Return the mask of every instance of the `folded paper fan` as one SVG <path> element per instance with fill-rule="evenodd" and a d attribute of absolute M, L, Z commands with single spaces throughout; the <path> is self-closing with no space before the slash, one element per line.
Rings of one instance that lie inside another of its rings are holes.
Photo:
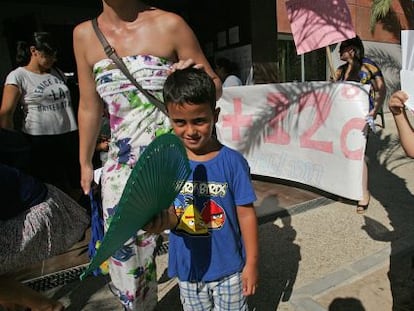
<path fill-rule="evenodd" d="M 99 265 L 111 256 L 122 247 L 124 243 L 146 225 L 152 218 L 171 205 L 186 181 L 191 171 L 185 149 L 179 138 L 172 134 L 164 134 L 153 140 L 144 151 L 135 165 L 127 182 L 117 208 L 100 246 L 97 250 L 95 255 L 86 269 L 81 276 L 81 281 L 90 273 L 94 271 Z"/>

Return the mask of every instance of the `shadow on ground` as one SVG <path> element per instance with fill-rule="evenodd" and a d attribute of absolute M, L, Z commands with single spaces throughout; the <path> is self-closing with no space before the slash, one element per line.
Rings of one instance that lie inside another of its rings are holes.
<path fill-rule="evenodd" d="M 294 243 L 296 235 L 296 231 L 291 225 L 291 216 L 285 216 L 285 217 L 274 219 L 274 221 L 264 223 L 259 226 L 259 238 L 261 246 L 267 246 L 260 248 L 260 263 L 259 268 L 260 278 L 259 287 L 255 295 L 249 299 L 249 306 L 251 310 L 276 310 L 280 301 L 288 301 L 291 296 L 296 279 L 301 258 L 300 251 L 300 247 Z M 282 211 L 281 215 L 288 215 L 288 213 Z"/>
<path fill-rule="evenodd" d="M 367 153 L 369 157 L 369 186 L 372 196 L 379 201 L 387 213 L 391 225 L 393 229 L 390 230 L 372 218 L 365 216 L 365 225 L 363 228 L 372 239 L 380 241 L 390 242 L 391 248 L 390 264 L 388 275 L 393 298 L 393 311 L 402 310 L 414 310 L 414 280 L 413 251 L 407 250 L 401 254 L 401 248 L 397 246 L 400 239 L 404 237 L 408 226 L 414 225 L 414 196 L 407 187 L 406 180 L 393 173 L 397 170 L 412 169 L 405 166 L 412 163 L 413 159 L 407 158 L 401 148 L 398 137 L 390 134 L 386 135 L 370 135 L 367 149 Z"/>

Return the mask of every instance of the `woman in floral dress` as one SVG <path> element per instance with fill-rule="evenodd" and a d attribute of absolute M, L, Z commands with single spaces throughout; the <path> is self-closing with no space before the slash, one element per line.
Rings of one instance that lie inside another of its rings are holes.
<path fill-rule="evenodd" d="M 108 159 L 103 167 L 102 182 L 103 209 L 106 228 L 115 211 L 127 180 L 140 155 L 149 143 L 157 136 L 170 130 L 168 119 L 155 105 L 130 82 L 106 55 L 92 27 L 91 21 L 86 21 L 76 26 L 73 33 L 74 47 L 80 88 L 79 119 L 81 179 L 81 184 L 85 194 L 89 193 L 93 176 L 92 158 L 100 127 L 103 105 L 108 109 L 110 121 L 111 135 L 109 146 Z M 170 71 L 191 66 L 203 67 L 214 80 L 217 91 L 217 99 L 221 96 L 222 89 L 220 80 L 207 61 L 192 30 L 179 15 L 145 5 L 142 1 L 131 0 L 102 0 L 103 9 L 98 18 L 98 25 L 108 41 L 125 63 L 129 70 L 141 85 L 160 98 L 163 84 Z M 126 310 L 153 310 L 157 303 L 157 283 L 154 256 L 157 235 L 140 231 L 109 259 L 111 280 L 120 299 Z"/>

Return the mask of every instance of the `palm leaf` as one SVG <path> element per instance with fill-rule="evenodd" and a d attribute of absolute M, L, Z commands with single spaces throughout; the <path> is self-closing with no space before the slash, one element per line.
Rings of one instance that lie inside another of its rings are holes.
<path fill-rule="evenodd" d="M 191 171 L 185 149 L 179 138 L 172 134 L 168 133 L 160 136 L 153 140 L 151 144 L 144 151 L 133 169 L 127 182 L 115 213 L 112 218 L 111 222 L 101 244 L 87 268 L 81 276 L 81 281 L 90 273 L 94 271 L 104 261 L 122 247 L 124 243 L 151 220 L 156 215 L 171 205 L 187 179 Z"/>
<path fill-rule="evenodd" d="M 373 0 L 371 11 L 370 28 L 372 33 L 374 31 L 376 23 L 387 15 L 390 10 L 391 6 L 392 0 Z"/>

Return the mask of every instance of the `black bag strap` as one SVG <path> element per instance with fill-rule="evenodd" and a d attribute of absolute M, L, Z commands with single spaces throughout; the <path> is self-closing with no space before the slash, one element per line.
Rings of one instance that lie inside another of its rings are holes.
<path fill-rule="evenodd" d="M 115 50 L 109 43 L 101 31 L 98 26 L 97 18 L 93 18 L 91 21 L 95 32 L 101 43 L 107 56 L 113 60 L 114 62 L 123 73 L 137 88 L 141 92 L 162 112 L 167 115 L 167 112 L 164 103 L 159 99 L 141 86 L 136 80 L 130 72 L 121 58 L 117 54 Z"/>

